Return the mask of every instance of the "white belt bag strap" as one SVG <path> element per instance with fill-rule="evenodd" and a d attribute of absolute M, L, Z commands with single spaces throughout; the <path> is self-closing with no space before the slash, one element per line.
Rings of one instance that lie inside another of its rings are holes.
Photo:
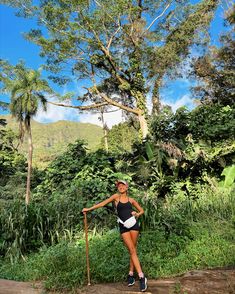
<path fill-rule="evenodd" d="M 136 223 L 136 218 L 133 216 L 131 217 L 124 222 L 119 218 L 118 219 L 118 223 L 119 221 L 122 225 L 123 224 L 124 227 L 129 228 L 133 227 Z"/>

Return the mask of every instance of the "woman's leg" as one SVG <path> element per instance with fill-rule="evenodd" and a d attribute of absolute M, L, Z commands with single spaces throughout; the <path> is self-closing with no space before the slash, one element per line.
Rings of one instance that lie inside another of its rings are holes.
<path fill-rule="evenodd" d="M 130 232 L 133 243 L 135 247 L 136 248 L 137 248 L 137 244 L 139 233 L 139 231 L 133 230 L 130 231 Z M 134 265 L 130 256 L 130 272 L 134 272 Z"/>
<path fill-rule="evenodd" d="M 126 232 L 122 234 L 122 236 L 123 240 L 129 251 L 131 259 L 136 270 L 138 274 L 141 274 L 142 272 L 141 266 L 137 255 L 136 248 L 133 241 L 131 236 L 131 232 Z"/>

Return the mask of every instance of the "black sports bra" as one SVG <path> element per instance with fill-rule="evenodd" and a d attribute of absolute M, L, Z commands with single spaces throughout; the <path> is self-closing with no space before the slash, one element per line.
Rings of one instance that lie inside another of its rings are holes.
<path fill-rule="evenodd" d="M 131 212 L 133 211 L 132 205 L 128 199 L 128 202 L 122 203 L 124 202 L 120 202 L 120 198 L 119 197 L 119 201 L 116 208 L 117 208 L 117 212 L 118 216 L 123 222 L 125 221 L 132 216 Z"/>

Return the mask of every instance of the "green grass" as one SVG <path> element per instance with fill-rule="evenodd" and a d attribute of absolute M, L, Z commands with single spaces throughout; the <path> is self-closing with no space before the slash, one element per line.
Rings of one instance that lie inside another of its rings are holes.
<path fill-rule="evenodd" d="M 142 230 L 138 244 L 138 254 L 144 271 L 149 278 L 166 277 L 181 274 L 190 270 L 228 266 L 235 265 L 235 230 L 233 189 L 218 189 L 212 191 L 209 187 L 195 186 L 193 190 L 197 197 L 195 200 L 178 193 L 171 197 L 167 197 L 166 201 L 158 204 L 157 209 L 150 201 L 149 210 L 145 210 L 145 217 L 154 218 L 158 221 L 154 230 Z M 67 239 L 59 238 L 59 244 L 47 248 L 43 247 L 36 253 L 27 256 L 25 261 L 11 263 L 5 259 L 0 267 L 0 278 L 28 281 L 37 280 L 43 280 L 47 289 L 73 289 L 86 283 L 86 259 L 84 233 L 77 228 L 77 232 L 75 236 L 71 233 Z M 92 282 L 112 282 L 125 280 L 129 265 L 129 254 L 121 239 L 117 229 L 100 231 L 95 226 L 93 231 L 89 231 L 90 265 Z M 146 220 L 142 217 L 143 226 Z M 62 233 L 61 229 L 58 234 Z"/>
<path fill-rule="evenodd" d="M 210 220 L 192 223 L 190 228 L 191 232 L 190 238 L 173 234 L 167 236 L 161 231 L 142 232 L 139 240 L 138 247 L 139 256 L 145 273 L 150 278 L 165 277 L 180 274 L 189 270 L 210 268 L 231 265 L 235 265 L 235 229 L 233 224 L 227 221 L 222 221 L 211 219 Z M 28 256 L 26 260 L 12 265 L 5 261 L 0 268 L 0 278 L 19 280 L 43 280 L 46 288 L 55 289 L 72 289 L 80 286 L 86 283 L 86 275 L 85 242 L 81 231 L 73 242 L 68 243 L 64 242 L 49 248 L 43 248 L 39 253 Z M 113 230 L 106 232 L 89 234 L 91 278 L 93 282 L 108 282 L 121 281 L 125 278 L 128 271 L 129 261 L 128 253 L 122 242 L 117 230 Z"/>

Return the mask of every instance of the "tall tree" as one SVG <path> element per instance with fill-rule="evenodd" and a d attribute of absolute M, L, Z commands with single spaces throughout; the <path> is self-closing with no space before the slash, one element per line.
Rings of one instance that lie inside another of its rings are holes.
<path fill-rule="evenodd" d="M 30 40 L 41 46 L 41 56 L 46 57 L 47 61 L 46 69 L 54 74 L 50 77 L 55 81 L 62 84 L 67 82 L 72 75 L 84 82 L 88 93 L 78 98 L 81 106 L 75 107 L 82 110 L 96 109 L 106 105 L 115 106 L 138 117 L 143 139 L 148 134 L 148 115 L 146 99 L 147 94 L 152 95 L 155 109 L 159 104 L 159 88 L 164 75 L 178 65 L 182 59 L 189 54 L 189 49 L 204 28 L 208 26 L 215 10 L 218 0 L 205 0 L 195 5 L 191 5 L 190 1 L 140 0 L 71 0 L 39 0 L 36 4 L 32 1 L 4 0 L 1 2 L 18 8 L 18 15 L 26 17 L 37 18 L 39 24 L 44 25 L 47 30 L 33 29 L 25 36 Z M 57 105 L 69 107 L 66 105 L 57 103 Z M 85 101 L 87 105 L 82 105 Z"/>
<path fill-rule="evenodd" d="M 20 131 L 20 136 L 22 140 L 26 131 L 28 138 L 28 164 L 27 179 L 26 194 L 25 201 L 28 206 L 30 199 L 30 187 L 32 167 L 33 145 L 32 138 L 31 123 L 32 117 L 37 113 L 40 103 L 46 112 L 46 107 L 47 101 L 44 93 L 52 93 L 52 92 L 48 84 L 45 80 L 41 79 L 40 71 L 37 70 L 27 69 L 23 63 L 20 63 L 15 66 L 12 66 L 6 62 L 1 63 L 3 71 L 0 76 L 3 91 L 10 94 L 11 98 L 10 106 L 9 106 L 11 113 L 16 119 L 19 123 Z"/>
<path fill-rule="evenodd" d="M 222 35 L 220 39 L 221 43 L 221 47 L 212 47 L 210 52 L 206 55 L 199 58 L 194 62 L 194 66 L 193 75 L 201 82 L 200 85 L 194 88 L 194 93 L 199 100 L 204 104 L 218 104 L 222 106 L 231 105 L 229 106 L 234 106 L 235 98 L 235 36 L 234 32 L 235 24 L 235 4 L 228 9 L 226 15 L 226 22 L 228 29 L 225 34 Z"/>

